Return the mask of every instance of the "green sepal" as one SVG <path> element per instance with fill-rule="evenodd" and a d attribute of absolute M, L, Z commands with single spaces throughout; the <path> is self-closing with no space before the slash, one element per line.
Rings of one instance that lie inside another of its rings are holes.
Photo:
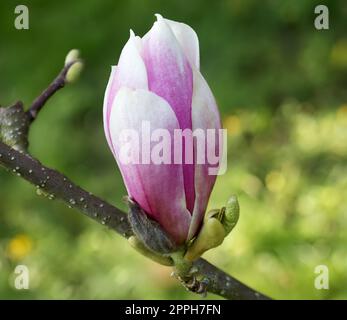
<path fill-rule="evenodd" d="M 135 236 L 132 236 L 128 238 L 128 240 L 129 244 L 136 250 L 143 255 L 160 264 L 166 266 L 172 266 L 173 264 L 173 260 L 169 257 L 164 256 L 156 253 L 150 250 Z"/>
<path fill-rule="evenodd" d="M 179 250 L 176 244 L 157 222 L 149 218 L 142 208 L 132 199 L 128 197 L 123 198 L 127 203 L 129 207 L 128 215 L 128 219 L 133 231 L 134 235 L 150 250 L 156 253 L 161 254 L 168 254 Z"/>
<path fill-rule="evenodd" d="M 224 239 L 226 234 L 223 226 L 219 220 L 213 217 L 204 221 L 203 225 L 196 239 L 188 249 L 184 257 L 187 261 L 193 261 L 200 257 L 204 252 L 210 249 L 218 246 L 222 243 Z"/>

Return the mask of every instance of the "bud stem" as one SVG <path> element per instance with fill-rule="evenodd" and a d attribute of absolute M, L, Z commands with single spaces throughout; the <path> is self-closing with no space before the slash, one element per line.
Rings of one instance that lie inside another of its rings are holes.
<path fill-rule="evenodd" d="M 174 262 L 175 267 L 175 271 L 179 277 L 180 277 L 183 279 L 191 278 L 189 273 L 192 267 L 192 263 L 184 259 L 185 250 L 181 250 L 171 254 L 170 256 Z"/>

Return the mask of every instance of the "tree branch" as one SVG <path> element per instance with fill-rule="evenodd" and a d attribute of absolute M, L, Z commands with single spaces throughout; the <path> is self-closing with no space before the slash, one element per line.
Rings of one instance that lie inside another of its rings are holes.
<path fill-rule="evenodd" d="M 113 229 L 124 236 L 128 237 L 133 234 L 127 221 L 126 214 L 97 197 L 79 187 L 61 173 L 44 166 L 37 160 L 25 153 L 16 151 L 0 141 L 0 164 L 16 175 L 23 178 L 35 186 L 39 195 L 43 195 L 50 199 L 59 199 L 66 203 L 71 208 L 75 208 L 96 221 Z"/>
<path fill-rule="evenodd" d="M 48 198 L 61 200 L 69 206 L 74 208 L 100 223 L 114 230 L 125 238 L 129 238 L 133 233 L 129 224 L 125 213 L 103 200 L 93 195 L 87 191 L 79 187 L 62 174 L 57 171 L 44 166 L 39 161 L 24 153 L 15 150 L 0 141 L 0 165 L 36 186 L 38 193 L 47 196 Z M 250 288 L 222 271 L 203 259 L 198 259 L 194 264 L 200 274 L 211 280 L 207 287 L 207 291 L 221 296 L 227 299 L 239 299 L 262 300 L 269 298 Z"/>
<path fill-rule="evenodd" d="M 40 111 L 50 97 L 54 95 L 57 91 L 65 86 L 65 78 L 67 73 L 71 66 L 72 66 L 73 62 L 71 62 L 65 66 L 64 67 L 59 74 L 52 82 L 34 101 L 28 111 L 29 114 L 32 120 L 36 119 L 37 116 Z"/>
<path fill-rule="evenodd" d="M 9 108 L 0 108 L 0 165 L 37 187 L 37 193 L 52 199 L 59 199 L 71 207 L 100 223 L 114 230 L 125 238 L 131 237 L 133 233 L 126 214 L 110 204 L 78 186 L 62 174 L 55 170 L 42 165 L 38 160 L 26 153 L 27 141 L 22 141 L 27 135 L 30 125 L 50 97 L 66 84 L 69 71 L 74 64 L 79 61 L 77 51 L 74 51 L 64 67 L 56 78 L 42 94 L 36 98 L 29 110 L 25 113 L 20 102 Z M 245 285 L 203 259 L 198 259 L 194 264 L 195 274 L 209 280 L 206 287 L 207 291 L 229 299 L 265 300 L 269 298 Z M 25 129 L 25 134 L 13 135 L 14 131 L 18 133 L 17 127 L 22 122 Z M 15 127 L 10 127 L 13 122 Z M 77 74 L 80 69 L 76 69 Z"/>
<path fill-rule="evenodd" d="M 82 62 L 79 58 L 79 51 L 73 48 L 68 54 L 65 60 L 65 64 L 63 68 L 58 75 L 44 91 L 36 98 L 27 112 L 32 122 L 36 118 L 38 114 L 49 98 L 53 96 L 59 89 L 63 88 L 68 81 L 69 81 L 68 76 L 68 72 L 75 67 L 75 73 L 73 76 L 71 73 L 70 81 L 73 81 L 75 77 L 79 73 L 82 66 Z"/>

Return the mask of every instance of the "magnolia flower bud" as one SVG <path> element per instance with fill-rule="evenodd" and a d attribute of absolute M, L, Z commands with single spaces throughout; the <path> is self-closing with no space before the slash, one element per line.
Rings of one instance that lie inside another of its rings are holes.
<path fill-rule="evenodd" d="M 218 109 L 211 91 L 199 70 L 199 44 L 197 36 L 193 29 L 185 24 L 165 19 L 157 14 L 157 20 L 149 32 L 141 38 L 137 36 L 131 31 L 130 38 L 123 48 L 117 66 L 113 66 L 104 99 L 104 125 L 107 141 L 119 167 L 129 195 L 153 221 L 158 222 L 160 226 L 174 242 L 176 246 L 182 246 L 195 236 L 201 225 L 216 176 L 209 174 L 210 164 L 206 160 L 208 154 L 221 149 L 219 139 L 214 139 L 215 143 L 212 147 L 204 143 L 205 149 L 199 162 L 195 156 L 200 150 L 190 135 L 178 149 L 175 137 L 176 130 L 198 130 L 205 136 L 209 128 L 218 131 L 221 127 Z M 161 151 L 167 148 L 171 151 L 179 149 L 183 157 L 192 154 L 194 160 L 177 162 L 176 156 L 171 155 L 160 163 L 155 162 L 150 151 L 159 147 L 154 141 L 145 141 L 144 134 L 148 131 L 152 137 L 163 128 L 167 134 L 160 142 Z M 128 141 L 123 132 L 139 133 L 138 141 L 141 148 L 140 153 L 133 149 L 136 139 L 131 140 L 130 148 L 125 152 L 123 147 Z M 218 168 L 219 162 L 213 164 Z M 145 127 L 145 122 L 151 127 Z"/>

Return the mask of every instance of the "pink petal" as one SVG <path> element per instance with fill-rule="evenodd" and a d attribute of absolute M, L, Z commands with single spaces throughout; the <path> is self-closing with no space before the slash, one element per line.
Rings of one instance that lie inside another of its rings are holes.
<path fill-rule="evenodd" d="M 199 42 L 198 37 L 196 33 L 189 25 L 171 20 L 167 19 L 164 19 L 167 24 L 169 25 L 177 40 L 181 46 L 185 54 L 191 65 L 194 65 L 198 69 L 200 68 L 199 47 Z"/>
<path fill-rule="evenodd" d="M 193 131 L 197 129 L 201 129 L 205 130 L 210 129 L 215 129 L 218 131 L 221 127 L 221 121 L 216 102 L 210 89 L 206 81 L 197 69 L 193 68 L 194 84 L 193 100 L 192 107 L 193 127 Z M 212 167 L 207 160 L 207 152 L 214 152 L 218 150 L 219 144 L 218 136 L 215 138 L 216 146 L 206 150 L 205 164 L 195 164 L 195 189 L 196 195 L 194 209 L 188 239 L 190 239 L 195 235 L 199 228 L 203 219 L 207 207 L 208 201 L 216 179 L 216 175 L 209 175 L 208 168 Z M 217 151 L 215 155 L 219 155 Z"/>
<path fill-rule="evenodd" d="M 186 207 L 182 169 L 182 165 L 172 164 L 129 164 L 123 164 L 120 158 L 121 144 L 119 140 L 121 132 L 125 129 L 134 129 L 141 137 L 143 121 L 149 121 L 152 132 L 157 129 L 165 128 L 170 131 L 171 146 L 173 149 L 173 130 L 179 128 L 179 124 L 175 115 L 168 103 L 163 99 L 151 92 L 144 90 L 132 90 L 122 87 L 115 98 L 111 113 L 110 124 L 112 143 L 115 151 L 115 155 L 128 191 L 129 195 L 135 199 L 143 209 L 165 229 L 178 244 L 184 243 L 187 237 L 191 216 Z M 136 160 L 136 155 L 131 154 L 133 160 Z M 151 143 L 153 147 L 157 143 Z"/>
<path fill-rule="evenodd" d="M 148 89 L 147 74 L 145 65 L 141 57 L 141 39 L 137 37 L 131 32 L 130 38 L 122 50 L 117 67 L 113 66 L 105 94 L 104 101 L 104 125 L 106 137 L 110 146 L 109 129 L 109 120 L 113 101 L 120 87 L 125 86 L 135 89 Z"/>
<path fill-rule="evenodd" d="M 169 26 L 163 19 L 159 17 L 157 22 L 155 22 L 151 30 L 143 37 L 143 58 L 145 62 L 147 70 L 149 90 L 155 93 L 167 101 L 174 111 L 181 129 L 192 128 L 191 110 L 192 96 L 192 88 L 193 84 L 191 67 L 187 59 Z M 194 164 L 184 164 L 183 168 L 184 184 L 186 200 L 188 210 L 192 213 L 195 199 L 194 182 Z"/>

